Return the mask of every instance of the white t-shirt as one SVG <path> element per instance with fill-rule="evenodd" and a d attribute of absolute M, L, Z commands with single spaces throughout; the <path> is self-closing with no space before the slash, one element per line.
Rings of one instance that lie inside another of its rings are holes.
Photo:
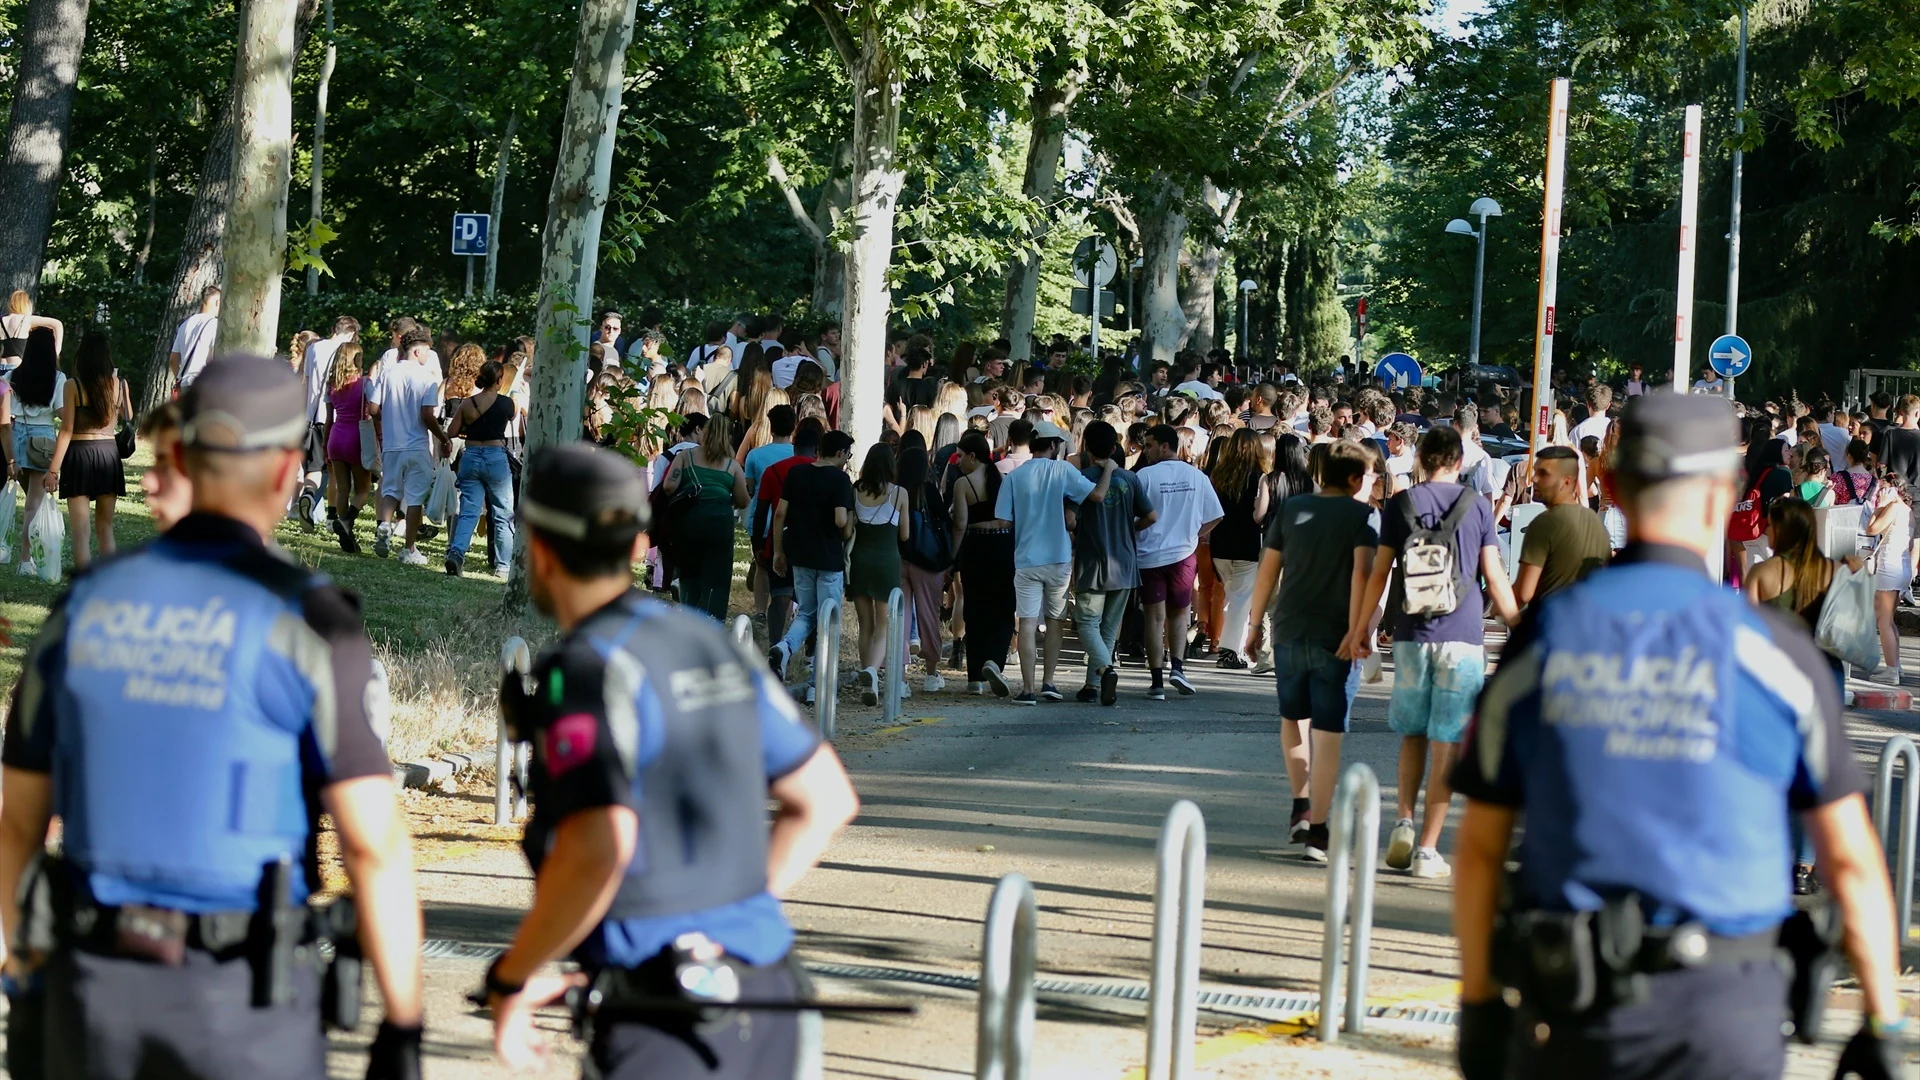
<path fill-rule="evenodd" d="M 328 338 L 318 340 L 309 345 L 303 361 L 303 371 L 305 377 L 308 421 L 315 423 L 324 423 L 327 419 L 330 380 L 335 353 L 344 342 L 340 339 Z"/>
<path fill-rule="evenodd" d="M 1138 534 L 1137 552 L 1139 568 L 1150 569 L 1179 563 L 1197 550 L 1199 530 L 1206 522 L 1224 517 L 1224 510 L 1207 476 L 1194 466 L 1178 460 L 1166 460 L 1136 471 L 1143 490 L 1159 515 L 1155 523 Z"/>
<path fill-rule="evenodd" d="M 784 356 L 772 362 L 771 369 L 773 384 L 776 388 L 787 389 L 793 384 L 799 365 L 808 358 L 802 355 Z"/>
<path fill-rule="evenodd" d="M 721 346 L 717 344 L 703 344 L 693 349 L 689 354 L 686 366 L 688 372 L 693 372 L 709 361 Z M 738 360 L 738 353 L 735 349 L 734 356 Z"/>
<path fill-rule="evenodd" d="M 823 347 L 817 350 L 815 359 L 821 366 L 828 381 L 837 381 L 837 363 L 830 350 Z"/>
<path fill-rule="evenodd" d="M 1698 394 L 1725 394 L 1725 384 L 1723 379 L 1717 377 L 1712 380 L 1696 380 L 1691 387 L 1691 392 Z"/>
<path fill-rule="evenodd" d="M 1462 444 L 1462 464 L 1459 482 L 1477 492 L 1490 497 L 1500 490 L 1500 486 L 1494 483 L 1493 470 L 1494 459 L 1473 439 L 1463 439 Z M 1506 475 L 1502 472 L 1500 479 L 1504 481 Z"/>
<path fill-rule="evenodd" d="M 180 385 L 185 386 L 197 376 L 209 358 L 217 335 L 218 315 L 197 312 L 183 321 L 177 329 L 170 351 L 180 355 L 178 379 Z"/>
<path fill-rule="evenodd" d="M 441 402 L 441 379 L 434 365 L 417 362 L 384 362 L 375 400 L 380 408 L 383 451 L 422 451 L 430 449 L 430 437 L 420 415 L 421 408 L 439 409 Z"/>
<path fill-rule="evenodd" d="M 1174 393 L 1190 393 L 1202 400 L 1223 399 L 1223 395 L 1204 382 L 1198 380 L 1194 380 L 1180 384 L 1172 389 Z"/>
<path fill-rule="evenodd" d="M 1583 439 L 1588 436 L 1596 437 L 1603 446 L 1611 423 L 1610 418 L 1603 414 L 1590 416 L 1574 427 L 1571 433 L 1571 438 L 1577 450 Z"/>
<path fill-rule="evenodd" d="M 1821 442 L 1828 453 L 1831 462 L 1844 462 L 1846 458 L 1846 451 L 1853 438 L 1845 429 L 1836 425 L 1823 423 L 1818 425 Z"/>

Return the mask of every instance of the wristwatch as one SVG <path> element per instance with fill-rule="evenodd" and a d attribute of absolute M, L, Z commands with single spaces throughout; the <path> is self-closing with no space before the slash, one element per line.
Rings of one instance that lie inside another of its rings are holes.
<path fill-rule="evenodd" d="M 510 997 L 518 994 L 525 988 L 525 982 L 508 982 L 500 978 L 498 969 L 504 960 L 504 953 L 487 968 L 484 981 L 484 989 L 487 997 Z"/>

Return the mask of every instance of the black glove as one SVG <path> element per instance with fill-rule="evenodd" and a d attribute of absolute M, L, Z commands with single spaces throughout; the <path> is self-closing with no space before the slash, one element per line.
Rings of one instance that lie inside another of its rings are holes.
<path fill-rule="evenodd" d="M 1864 1024 L 1843 1050 L 1836 1069 L 1835 1080 L 1857 1075 L 1862 1080 L 1895 1080 L 1908 1075 L 1902 1060 L 1904 1038 L 1899 1034 L 1889 1032 L 1885 1038 L 1876 1033 L 1871 1022 Z"/>
<path fill-rule="evenodd" d="M 1512 1031 L 1513 1009 L 1498 995 L 1486 1001 L 1477 1003 L 1462 1003 L 1458 1035 L 1458 1057 L 1463 1080 L 1504 1080 Z"/>
<path fill-rule="evenodd" d="M 401 1027 L 383 1020 L 370 1047 L 367 1080 L 422 1080 L 421 1057 L 423 1028 L 419 1026 Z"/>

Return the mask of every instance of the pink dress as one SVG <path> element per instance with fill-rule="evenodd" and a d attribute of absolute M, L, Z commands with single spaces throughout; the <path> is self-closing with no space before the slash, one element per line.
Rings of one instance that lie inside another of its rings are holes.
<path fill-rule="evenodd" d="M 365 400 L 366 380 L 363 376 L 343 388 L 330 392 L 329 399 L 332 415 L 332 424 L 326 446 L 326 460 L 348 463 L 356 466 L 362 464 L 359 422 L 365 417 Z"/>

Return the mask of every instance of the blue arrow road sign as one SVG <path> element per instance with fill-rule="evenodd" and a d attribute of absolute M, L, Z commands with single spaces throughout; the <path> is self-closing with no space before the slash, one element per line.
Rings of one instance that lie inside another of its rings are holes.
<path fill-rule="evenodd" d="M 452 235 L 452 254 L 458 256 L 483 256 L 487 255 L 490 226 L 490 215 L 474 213 L 456 213 L 453 218 Z"/>
<path fill-rule="evenodd" d="M 1736 335 L 1728 334 L 1715 338 L 1709 349 L 1709 362 L 1714 371 L 1723 377 L 1734 378 L 1744 375 L 1752 364 L 1752 349 L 1744 339 Z"/>
<path fill-rule="evenodd" d="M 1375 375 L 1388 385 L 1394 387 L 1418 386 L 1422 384 L 1423 373 L 1420 365 L 1411 355 L 1401 352 L 1394 352 L 1382 357 L 1376 366 Z"/>

